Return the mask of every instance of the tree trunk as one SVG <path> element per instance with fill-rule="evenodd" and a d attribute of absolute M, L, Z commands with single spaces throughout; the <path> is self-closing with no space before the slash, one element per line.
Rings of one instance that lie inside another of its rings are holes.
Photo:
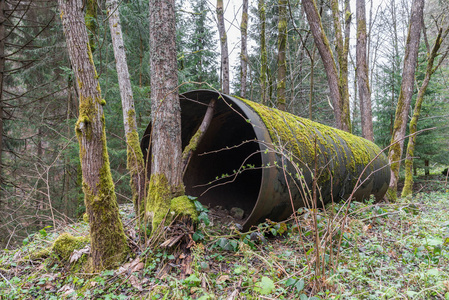
<path fill-rule="evenodd" d="M 344 25 L 344 35 L 343 37 L 342 26 L 340 19 L 340 14 L 338 0 L 331 0 L 331 4 L 334 28 L 336 37 L 336 46 L 339 70 L 339 83 L 341 115 L 343 126 L 348 129 L 346 131 L 351 132 L 350 112 L 349 101 L 348 71 L 348 62 L 349 44 L 350 30 L 351 16 L 349 0 L 345 0 Z"/>
<path fill-rule="evenodd" d="M 264 0 L 258 0 L 258 8 L 260 27 L 260 58 L 261 62 L 260 77 L 261 101 L 262 104 L 266 105 L 268 104 L 267 83 L 268 63 L 265 37 L 266 33 L 265 30 L 266 16 L 265 9 L 266 9 Z"/>
<path fill-rule="evenodd" d="M 241 76 L 240 95 L 242 98 L 246 98 L 247 71 L 248 59 L 247 48 L 248 14 L 248 0 L 243 0 L 242 11 L 242 19 L 240 28 L 241 32 L 241 52 L 240 56 L 241 62 Z"/>
<path fill-rule="evenodd" d="M 371 94 L 368 73 L 369 75 L 367 56 L 367 42 L 365 0 L 357 0 L 356 6 L 357 28 L 356 60 L 356 72 L 358 87 L 360 106 L 361 123 L 362 131 L 362 136 L 370 141 L 374 141 L 372 115 Z"/>
<path fill-rule="evenodd" d="M 221 51 L 221 63 L 222 85 L 222 92 L 225 94 L 229 94 L 230 91 L 229 86 L 229 62 L 228 51 L 227 38 L 226 29 L 224 21 L 224 15 L 223 0 L 217 0 L 217 11 L 218 27 L 220 39 Z"/>
<path fill-rule="evenodd" d="M 410 21 L 405 52 L 404 63 L 403 67 L 401 89 L 399 95 L 396 110 L 390 149 L 388 155 L 391 167 L 391 178 L 387 195 L 388 199 L 394 202 L 397 198 L 397 187 L 399 175 L 400 164 L 403 148 L 409 110 L 410 105 L 413 92 L 414 80 L 422 24 L 424 4 L 424 0 L 414 0 L 412 4 Z"/>
<path fill-rule="evenodd" d="M 425 171 L 425 176 L 429 176 L 430 175 L 429 166 L 429 161 L 430 160 L 426 159 L 424 161 L 425 169 L 424 167 Z"/>
<path fill-rule="evenodd" d="M 93 0 L 83 0 L 83 5 L 86 5 L 85 22 L 86 26 L 88 30 L 89 44 L 91 48 L 91 51 L 94 52 L 96 48 L 96 44 L 97 24 L 97 1 Z"/>
<path fill-rule="evenodd" d="M 447 29 L 443 38 L 442 36 L 442 29 L 440 29 L 436 38 L 435 43 L 430 54 L 428 55 L 428 59 L 425 76 L 420 89 L 419 90 L 415 104 L 413 116 L 410 122 L 409 128 L 409 132 L 410 136 L 408 142 L 406 153 L 405 166 L 405 180 L 403 189 L 400 197 L 405 197 L 412 194 L 413 188 L 413 163 L 414 149 L 416 144 L 416 140 L 417 124 L 420 114 L 422 104 L 426 90 L 430 81 L 431 77 L 436 70 L 440 64 L 439 63 L 435 69 L 433 66 L 434 62 L 439 50 L 442 43 L 447 34 Z M 441 58 L 444 59 L 445 55 Z"/>
<path fill-rule="evenodd" d="M 130 78 L 127 64 L 120 19 L 118 11 L 118 0 L 107 0 L 106 2 L 109 22 L 109 26 L 111 33 L 117 72 L 122 103 L 124 126 L 127 148 L 127 168 L 130 173 L 131 181 L 132 195 L 136 216 L 141 216 L 144 211 L 145 186 L 144 163 L 137 130 L 136 115 Z"/>
<path fill-rule="evenodd" d="M 82 0 L 59 0 L 59 6 L 69 54 L 78 83 L 79 99 L 79 116 L 76 126 L 76 134 L 78 138 L 80 149 L 80 156 L 83 180 L 83 189 L 85 197 L 85 204 L 89 220 L 90 229 L 92 262 L 94 271 L 115 267 L 122 262 L 126 255 L 128 250 L 126 239 L 120 217 L 110 169 L 109 160 L 107 151 L 103 107 L 106 103 L 101 97 L 101 92 L 90 48 L 82 11 Z"/>
<path fill-rule="evenodd" d="M 5 23 L 6 19 L 5 14 L 5 0 L 0 0 L 0 199 L 2 199 L 3 179 L 3 130 L 3 95 L 4 81 L 5 59 Z"/>
<path fill-rule="evenodd" d="M 303 7 L 317 48 L 320 54 L 326 72 L 334 113 L 336 127 L 349 132 L 349 126 L 344 120 L 342 104 L 343 103 L 340 91 L 340 82 L 336 66 L 328 38 L 325 34 L 318 11 L 315 0 L 302 0 Z"/>
<path fill-rule="evenodd" d="M 285 94 L 286 82 L 286 52 L 287 30 L 287 0 L 279 0 L 279 11 L 278 34 L 278 71 L 277 94 L 277 108 L 283 111 L 287 110 L 286 109 L 286 98 Z"/>
<path fill-rule="evenodd" d="M 151 79 L 151 99 L 152 127 L 151 140 L 152 144 L 151 173 L 146 208 L 146 217 L 150 219 L 153 231 L 157 228 L 170 208 L 171 199 L 184 193 L 184 189 L 182 181 L 181 154 L 181 126 L 180 105 L 177 88 L 178 84 L 176 49 L 175 0 L 151 0 L 149 5 L 150 15 L 150 57 Z"/>
<path fill-rule="evenodd" d="M 311 64 L 310 69 L 310 80 L 309 84 L 310 88 L 309 97 L 309 119 L 312 120 L 313 120 L 313 109 L 312 109 L 314 94 L 314 77 L 315 71 L 314 73 L 315 57 L 315 51 L 316 47 L 313 47 L 311 56 L 310 57 Z"/>

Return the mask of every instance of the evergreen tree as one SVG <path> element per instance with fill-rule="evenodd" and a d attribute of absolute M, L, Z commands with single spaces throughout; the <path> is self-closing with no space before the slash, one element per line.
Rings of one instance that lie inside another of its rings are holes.
<path fill-rule="evenodd" d="M 178 31 L 178 35 L 181 34 L 182 45 L 181 52 L 178 56 L 182 56 L 182 68 L 179 73 L 180 83 L 185 83 L 180 88 L 180 92 L 201 88 L 219 88 L 218 66 L 217 59 L 219 54 L 216 50 L 217 44 L 215 37 L 216 33 L 213 29 L 210 13 L 206 0 L 201 0 L 192 2 L 192 13 L 185 13 L 182 15 L 185 19 L 181 21 L 184 32 L 182 33 Z M 189 82 L 197 82 L 202 84 L 193 84 Z"/>

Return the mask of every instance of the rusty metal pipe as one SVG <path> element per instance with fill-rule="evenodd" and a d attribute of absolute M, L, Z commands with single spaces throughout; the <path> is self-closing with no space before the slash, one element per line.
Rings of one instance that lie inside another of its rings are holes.
<path fill-rule="evenodd" d="M 234 207 L 242 208 L 246 214 L 243 225 L 245 230 L 267 219 L 278 221 L 288 218 L 292 212 L 292 202 L 295 208 L 310 206 L 313 174 L 317 174 L 319 205 L 348 198 L 364 168 L 369 165 L 361 178 L 362 183 L 354 193 L 354 200 L 361 200 L 373 195 L 378 199 L 383 197 L 388 187 L 390 173 L 387 157 L 382 153 L 370 164 L 381 151 L 378 146 L 367 140 L 333 128 L 246 100 L 207 90 L 197 90 L 180 95 L 183 149 L 199 127 L 210 99 L 218 99 L 212 121 L 200 144 L 195 151 L 187 168 L 184 178 L 186 194 L 198 197 L 203 204 L 213 207 L 218 205 L 228 210 Z M 147 154 L 151 127 L 151 123 L 145 132 L 141 145 L 145 158 Z"/>

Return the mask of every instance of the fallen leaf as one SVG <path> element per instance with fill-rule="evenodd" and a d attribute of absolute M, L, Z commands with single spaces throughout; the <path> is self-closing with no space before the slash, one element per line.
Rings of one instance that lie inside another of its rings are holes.
<path fill-rule="evenodd" d="M 67 296 L 72 293 L 75 292 L 75 291 L 70 284 L 67 284 L 65 285 L 58 290 L 58 293 L 62 293 L 63 296 Z"/>
<path fill-rule="evenodd" d="M 69 260 L 71 264 L 72 263 L 78 261 L 83 255 L 84 254 L 88 255 L 90 252 L 90 246 L 88 245 L 83 248 L 79 250 L 77 250 L 75 249 L 71 255 Z"/>

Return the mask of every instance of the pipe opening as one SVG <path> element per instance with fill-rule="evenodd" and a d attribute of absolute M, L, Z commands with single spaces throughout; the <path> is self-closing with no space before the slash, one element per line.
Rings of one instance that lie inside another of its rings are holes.
<path fill-rule="evenodd" d="M 262 163 L 259 144 L 255 141 L 256 136 L 252 125 L 246 121 L 247 115 L 237 107 L 233 106 L 229 107 L 224 101 L 220 100 L 217 104 L 212 121 L 200 144 L 194 153 L 184 176 L 184 182 L 186 189 L 186 194 L 196 196 L 201 203 L 213 207 L 220 206 L 224 209 L 229 210 L 234 207 L 244 209 L 246 219 L 252 211 L 257 200 L 261 184 L 262 171 L 259 167 Z M 183 149 L 187 145 L 201 123 L 206 108 L 197 103 L 181 98 L 182 116 L 182 135 Z M 206 103 L 210 101 L 211 95 L 207 94 L 198 94 L 195 100 Z"/>

